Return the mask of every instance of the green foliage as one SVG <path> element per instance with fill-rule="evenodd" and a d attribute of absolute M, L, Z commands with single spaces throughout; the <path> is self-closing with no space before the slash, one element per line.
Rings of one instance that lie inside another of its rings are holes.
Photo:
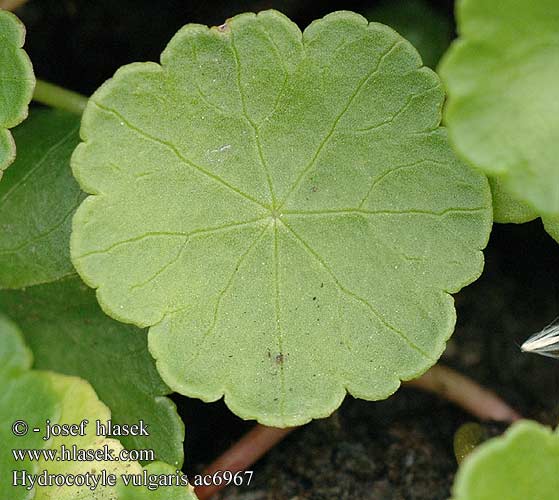
<path fill-rule="evenodd" d="M 498 178 L 489 178 L 490 185 L 493 197 L 493 205 L 494 221 L 500 223 L 513 223 L 517 224 L 531 221 L 539 217 L 535 210 L 525 202 L 519 201 Z M 541 217 L 545 231 L 559 243 L 559 215 L 554 216 L 543 216 Z"/>
<path fill-rule="evenodd" d="M 26 53 L 22 48 L 25 40 L 25 28 L 18 18 L 9 12 L 0 9 L 0 66 L 1 70 L 0 79 L 0 179 L 5 168 L 12 163 L 15 157 L 15 145 L 12 137 L 8 129 L 14 127 L 26 118 L 28 105 L 31 99 L 35 82 L 31 63 Z"/>
<path fill-rule="evenodd" d="M 0 369 L 0 442 L 5 450 L 66 446 L 153 449 L 159 461 L 143 466 L 135 462 L 14 462 L 11 453 L 0 453 L 0 499 L 196 500 L 191 487 L 148 489 L 123 486 L 96 490 L 39 488 L 29 493 L 8 483 L 13 468 L 69 474 L 99 471 L 174 475 L 182 464 L 184 428 L 168 395 L 170 389 L 209 401 L 222 397 L 236 414 L 278 427 L 298 425 L 333 412 L 347 393 L 370 400 L 383 399 L 436 362 L 455 326 L 452 294 L 479 277 L 492 219 L 491 197 L 486 177 L 456 159 L 440 122 L 444 96 L 438 76 L 424 66 L 416 49 L 392 29 L 349 12 L 337 12 L 313 23 L 302 33 L 289 19 L 275 11 L 239 15 L 216 28 L 189 24 L 178 32 L 161 56 L 161 63 L 138 63 L 122 67 L 89 101 L 80 127 L 79 117 L 49 109 L 37 110 L 11 134 L 9 130 L 25 119 L 35 80 L 23 47 L 24 29 L 15 16 L 0 10 L 0 173 L 18 156 L 0 184 L 0 312 Z M 558 134 L 559 8 L 554 0 L 461 1 L 458 8 L 460 35 L 440 68 L 450 93 L 446 117 L 454 145 L 466 161 L 490 175 L 495 221 L 519 223 L 541 216 L 547 231 L 559 241 L 559 196 L 555 138 Z M 454 440 L 457 456 L 464 460 L 454 486 L 455 500 L 554 498 L 559 490 L 559 435 L 532 422 L 520 422 L 505 435 L 469 451 L 483 436 L 480 426 L 463 427 Z M 368 16 L 391 24 L 418 47 L 428 65 L 434 65 L 449 41 L 449 23 L 420 0 L 408 1 L 406 10 L 386 1 Z M 143 419 L 150 427 L 150 437 L 124 436 L 121 443 L 93 435 L 42 441 L 39 433 L 15 437 L 10 426 L 19 417 L 42 429 L 45 421 L 72 424 L 84 419 L 130 423 Z M 43 83 L 35 99 L 80 112 L 85 98 Z M 74 265 L 88 286 L 74 274 Z"/>
<path fill-rule="evenodd" d="M 83 196 L 71 173 L 69 160 L 78 142 L 79 117 L 69 113 L 50 109 L 33 110 L 28 119 L 13 132 L 19 149 L 18 157 L 0 184 L 0 288 L 23 288 L 47 281 L 53 284 L 28 288 L 23 291 L 0 291 L 0 309 L 18 321 L 35 353 L 36 367 L 82 377 L 91 383 L 103 401 L 111 407 L 115 421 L 123 423 L 135 422 L 141 419 L 149 421 L 152 432 L 149 438 L 123 437 L 123 443 L 130 448 L 150 446 L 161 460 L 178 465 L 182 464 L 184 428 L 172 402 L 163 396 L 170 392 L 157 373 L 154 362 L 147 350 L 146 334 L 136 328 L 113 321 L 101 311 L 92 292 L 77 278 L 69 255 L 70 219 Z M 119 378 L 113 375 L 118 364 Z"/>
<path fill-rule="evenodd" d="M 106 422 L 112 417 L 110 411 L 97 397 L 92 387 L 83 379 L 45 371 L 31 370 L 32 357 L 18 328 L 4 316 L 0 316 L 0 385 L 2 389 L 2 404 L 0 408 L 0 439 L 3 446 L 0 455 L 0 497 L 12 500 L 29 499 L 42 500 L 113 500 L 155 498 L 168 498 L 174 500 L 196 500 L 191 488 L 172 489 L 162 488 L 174 496 L 162 497 L 152 494 L 145 488 L 134 488 L 132 492 L 125 490 L 120 480 L 115 494 L 115 488 L 99 485 L 93 492 L 87 487 L 35 487 L 31 492 L 22 487 L 13 488 L 12 483 L 12 470 L 25 470 L 30 474 L 40 474 L 43 470 L 50 474 L 76 475 L 81 474 L 100 474 L 103 469 L 109 474 L 142 474 L 142 467 L 135 461 L 48 461 L 41 457 L 38 461 L 15 461 L 11 449 L 39 449 L 48 448 L 60 451 L 62 446 L 70 450 L 74 445 L 81 450 L 100 450 L 105 446 L 114 451 L 116 457 L 123 448 L 117 440 L 95 435 L 95 421 Z M 85 435 L 52 437 L 47 441 L 42 440 L 45 430 L 45 421 L 50 420 L 51 424 L 70 425 L 79 423 L 86 418 L 94 428 L 88 428 Z M 29 426 L 29 432 L 24 436 L 15 436 L 11 426 L 17 419 L 24 419 Z M 174 474 L 175 468 L 163 463 L 155 463 L 148 466 L 148 471 L 160 474 Z M 31 430 L 36 426 L 43 432 L 36 433 Z"/>
<path fill-rule="evenodd" d="M 150 426 L 150 437 L 124 436 L 121 440 L 126 447 L 132 449 L 153 449 L 158 459 L 181 467 L 183 459 L 184 426 L 172 402 L 164 396 L 170 391 L 161 380 L 155 368 L 155 364 L 147 349 L 146 333 L 134 327 L 114 321 L 100 310 L 92 290 L 83 285 L 77 276 L 51 284 L 31 287 L 23 291 L 0 291 L 0 310 L 16 321 L 22 330 L 35 355 L 35 368 L 55 371 L 84 378 L 93 386 L 102 401 L 110 407 L 115 423 L 128 424 L 143 420 Z"/>
<path fill-rule="evenodd" d="M 452 143 L 463 158 L 498 179 L 514 198 L 527 203 L 540 215 L 559 216 L 559 171 L 557 167 L 559 126 L 559 103 L 557 85 L 559 77 L 559 3 L 555 0 L 503 0 L 496 2 L 481 0 L 462 0 L 457 3 L 458 25 L 460 36 L 445 56 L 440 66 L 440 72 L 449 94 L 445 117 Z"/>
<path fill-rule="evenodd" d="M 48 381 L 57 398 L 60 408 L 60 414 L 50 422 L 65 425 L 79 424 L 85 417 L 91 424 L 97 421 L 106 422 L 112 417 L 110 411 L 97 397 L 93 389 L 85 380 L 75 377 L 71 377 L 49 372 L 42 372 L 41 376 Z M 104 469 L 110 474 L 139 474 L 143 470 L 137 462 L 127 461 L 48 461 L 43 458 L 38 463 L 39 472 L 45 469 L 50 474 L 97 474 Z M 37 487 L 35 493 L 34 500 L 116 500 L 114 496 L 114 487 L 99 485 L 93 493 L 87 486 Z M 102 450 L 104 446 L 114 450 L 116 457 L 123 448 L 117 440 L 96 436 L 95 429 L 89 429 L 84 436 L 53 437 L 49 440 L 48 447 L 55 450 L 59 450 L 64 446 L 70 450 L 74 444 L 78 449 Z M 15 419 L 17 415 L 18 405 L 16 400 L 11 419 Z M 40 428 L 45 429 L 43 423 Z"/>
<path fill-rule="evenodd" d="M 47 419 L 55 421 L 61 410 L 59 400 L 50 380 L 41 373 L 29 371 L 32 363 L 32 355 L 25 345 L 20 332 L 14 324 L 3 316 L 0 316 L 0 386 L 2 390 L 2 397 L 0 407 L 0 442 L 2 446 L 0 453 L 0 499 L 21 500 L 31 498 L 30 493 L 23 489 L 16 489 L 11 486 L 11 472 L 14 468 L 36 474 L 38 466 L 36 462 L 22 462 L 16 467 L 11 453 L 11 449 L 24 448 L 41 449 L 47 445 L 39 434 L 32 432 L 23 437 L 16 437 L 12 431 L 12 426 L 15 421 L 24 417 L 30 428 L 43 426 Z"/>
<path fill-rule="evenodd" d="M 31 352 L 25 345 L 21 339 L 21 334 L 18 328 L 9 320 L 4 316 L 0 314 L 0 330 L 2 332 L 2 342 L 0 342 L 0 378 L 4 380 L 19 374 L 21 372 L 29 369 L 32 364 L 32 356 Z"/>
<path fill-rule="evenodd" d="M 447 16 L 442 15 L 438 10 L 433 9 L 426 0 L 405 0 L 400 2 L 393 0 L 384 0 L 366 13 L 366 17 L 371 21 L 381 22 L 391 27 L 410 42 L 419 51 L 425 65 L 434 68 L 450 43 L 452 30 L 450 21 Z"/>
<path fill-rule="evenodd" d="M 532 421 L 522 421 L 513 425 L 503 436 L 489 440 L 467 456 L 459 469 L 453 488 L 453 500 L 494 500 L 498 499 L 515 500 L 551 500 L 559 498 L 559 433 Z"/>
<path fill-rule="evenodd" d="M 532 221 L 538 217 L 537 212 L 528 204 L 519 200 L 512 194 L 498 177 L 490 177 L 489 180 L 493 198 L 493 207 L 494 221 L 498 223 L 513 223 L 518 224 Z"/>
<path fill-rule="evenodd" d="M 554 217 L 546 218 L 541 219 L 543 220 L 544 227 L 548 234 L 552 237 L 559 243 L 559 215 Z"/>
<path fill-rule="evenodd" d="M 6 172 L 0 184 L 0 288 L 22 288 L 40 283 L 50 282 L 75 273 L 69 257 L 69 245 L 71 218 L 83 196 L 71 173 L 69 161 L 72 152 L 79 142 L 78 133 L 80 118 L 65 112 L 48 109 L 34 110 L 28 119 L 13 131 L 19 153 L 16 161 Z"/>
<path fill-rule="evenodd" d="M 452 294 L 479 276 L 491 223 L 491 198 L 485 178 L 457 161 L 448 147 L 446 134 L 439 126 L 443 95 L 438 77 L 423 65 L 415 49 L 391 29 L 348 12 L 337 12 L 311 24 L 304 33 L 277 11 L 239 15 L 217 29 L 187 24 L 162 53 L 161 64 L 143 63 L 123 67 L 91 97 L 83 117 L 80 143 L 71 161 L 81 188 L 91 194 L 76 212 L 71 243 L 72 260 L 87 284 L 95 288 L 103 310 L 119 320 L 150 327 L 149 344 L 164 380 L 174 390 L 209 401 L 224 397 L 233 412 L 269 425 L 292 426 L 332 413 L 347 392 L 371 400 L 386 398 L 398 388 L 400 382 L 420 375 L 438 359 L 455 324 Z"/>

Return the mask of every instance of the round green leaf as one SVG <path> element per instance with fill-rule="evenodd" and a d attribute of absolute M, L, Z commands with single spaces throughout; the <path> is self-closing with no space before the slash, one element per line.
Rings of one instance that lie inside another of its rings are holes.
<path fill-rule="evenodd" d="M 22 48 L 25 40 L 25 28 L 16 16 L 7 11 L 0 10 L 0 66 L 1 70 L 0 79 L 0 178 L 3 171 L 15 159 L 15 144 L 8 129 L 14 127 L 26 118 L 29 103 L 31 99 L 35 83 L 32 66 L 28 56 Z"/>
<path fill-rule="evenodd" d="M 0 288 L 22 288 L 40 283 L 50 282 L 75 273 L 69 254 L 71 217 L 84 196 L 72 175 L 70 168 L 70 155 L 79 142 L 78 132 L 80 120 L 77 115 L 50 109 L 33 110 L 28 119 L 13 131 L 19 153 L 16 161 L 6 172 L 0 186 Z"/>
<path fill-rule="evenodd" d="M 487 441 L 467 456 L 461 465 L 455 480 L 453 491 L 453 500 L 494 500 L 498 499 L 515 500 L 550 500 L 559 498 L 559 433 L 532 421 L 522 421 L 515 424 L 502 436 Z"/>
<path fill-rule="evenodd" d="M 217 29 L 189 24 L 179 31 L 162 54 L 161 64 L 145 63 L 125 66 L 93 95 L 84 114 L 81 133 L 83 140 L 72 157 L 73 170 L 83 189 L 90 194 L 75 214 L 71 244 L 72 260 L 87 284 L 95 288 L 103 309 L 119 320 L 150 327 L 149 344 L 163 378 L 173 390 L 210 401 L 223 397 L 235 414 L 275 426 L 291 426 L 331 414 L 347 392 L 371 400 L 386 398 L 405 380 L 418 376 L 435 363 L 455 325 L 452 293 L 479 277 L 491 223 L 491 200 L 486 178 L 455 160 L 439 123 L 443 94 L 437 75 L 423 66 L 415 49 L 392 29 L 349 12 L 337 12 L 311 24 L 303 33 L 278 11 L 239 15 Z"/>
<path fill-rule="evenodd" d="M 439 69 L 449 95 L 445 118 L 452 143 L 461 156 L 490 175 L 498 175 L 503 183 L 518 199 L 529 202 L 540 214 L 559 214 L 559 170 L 557 166 L 559 126 L 559 30 L 559 3 L 555 0 L 505 0 L 497 1 L 475 0 L 462 0 L 457 3 L 458 25 L 460 36 L 444 57 Z"/>

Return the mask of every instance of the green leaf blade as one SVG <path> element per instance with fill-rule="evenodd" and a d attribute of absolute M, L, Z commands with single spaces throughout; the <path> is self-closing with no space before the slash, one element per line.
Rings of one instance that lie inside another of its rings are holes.
<path fill-rule="evenodd" d="M 120 441 L 130 449 L 154 449 L 158 459 L 180 468 L 183 461 L 184 426 L 172 401 L 164 396 L 170 392 L 157 373 L 154 362 L 147 349 L 146 333 L 132 326 L 120 324 L 105 315 L 99 308 L 92 291 L 83 285 L 77 276 L 49 284 L 30 287 L 23 291 L 0 291 L 0 310 L 18 322 L 35 356 L 35 367 L 44 370 L 53 370 L 69 375 L 75 375 L 85 379 L 93 386 L 101 400 L 111 408 L 114 422 L 124 424 L 136 423 L 142 418 L 150 427 L 150 437 L 124 436 Z"/>
<path fill-rule="evenodd" d="M 84 197 L 70 170 L 70 157 L 79 140 L 79 118 L 66 112 L 45 110 L 34 110 L 26 121 L 14 130 L 14 136 L 19 148 L 18 158 L 5 175 L 0 186 L 0 288 L 20 288 L 53 281 L 75 273 L 69 254 L 71 218 L 75 210 Z"/>
<path fill-rule="evenodd" d="M 498 223 L 512 223 L 519 224 L 527 222 L 537 218 L 538 214 L 531 206 L 524 202 L 520 201 L 510 192 L 499 178 L 490 177 L 489 180 L 493 198 L 493 205 L 494 221 Z"/>
<path fill-rule="evenodd" d="M 511 0 L 500 2 L 485 2 L 478 0 L 467 0 L 457 3 L 460 37 L 450 48 L 438 69 L 450 95 L 444 116 L 453 144 L 462 157 L 491 176 L 496 176 L 513 195 L 531 205 L 542 215 L 553 215 L 559 213 L 559 175 L 556 166 L 559 104 L 557 98 L 556 82 L 559 76 L 559 40 L 556 29 L 559 18 L 559 7 L 553 0 L 534 2 Z"/>
<path fill-rule="evenodd" d="M 13 162 L 15 155 L 15 144 L 8 129 L 15 126 L 24 120 L 27 116 L 28 105 L 31 99 L 35 83 L 32 65 L 26 53 L 22 48 L 25 40 L 25 28 L 16 16 L 7 11 L 0 10 L 0 66 L 2 70 L 2 76 L 0 80 L 0 179 L 3 171 Z"/>
<path fill-rule="evenodd" d="M 20 372 L 30 369 L 32 362 L 32 356 L 31 352 L 24 344 L 21 333 L 15 325 L 3 315 L 0 315 L 0 329 L 3 333 L 3 340 L 0 346 L 0 377 L 4 378 L 11 377 Z"/>
<path fill-rule="evenodd" d="M 86 283 L 95 288 L 103 309 L 116 319 L 150 327 L 149 346 L 164 380 L 176 391 L 207 400 L 224 399 L 236 414 L 278 427 L 296 425 L 331 414 L 347 392 L 369 399 L 387 398 L 403 381 L 418 376 L 436 361 L 453 329 L 456 316 L 450 295 L 479 276 L 491 223 L 491 200 L 486 178 L 457 161 L 439 124 L 444 92 L 435 73 L 423 67 L 417 51 L 393 30 L 349 12 L 335 13 L 315 22 L 302 33 L 285 17 L 274 11 L 236 16 L 218 29 L 191 24 L 180 30 L 163 53 L 161 65 L 137 64 L 124 67 L 91 98 L 83 118 L 82 140 L 72 159 L 75 176 L 90 195 L 76 212 L 71 243 L 72 260 Z M 118 169 L 113 167 L 115 148 L 120 148 Z"/>
<path fill-rule="evenodd" d="M 0 373 L 0 384 L 2 388 L 2 404 L 0 408 L 0 438 L 5 450 L 0 455 L 0 495 L 11 500 L 105 500 L 157 498 L 167 498 L 175 500 L 197 500 L 191 486 L 163 487 L 155 491 L 150 491 L 147 484 L 134 488 L 125 488 L 121 474 L 142 476 L 143 470 L 139 463 L 131 460 L 124 461 L 119 455 L 124 446 L 115 439 L 96 434 L 96 422 L 106 425 L 111 418 L 111 411 L 99 399 L 92 386 L 86 381 L 80 378 L 47 371 L 31 370 L 31 355 L 17 326 L 4 316 L 0 316 L 0 361 L 5 362 Z M 12 475 L 17 470 L 21 482 L 23 470 L 29 475 L 96 476 L 99 480 L 103 471 L 116 477 L 117 487 L 103 486 L 100 482 L 91 490 L 90 485 L 78 486 L 35 485 L 32 489 L 29 476 L 23 485 L 13 486 Z M 61 460 L 62 447 L 66 448 L 66 453 L 74 447 L 81 452 L 104 451 L 105 446 L 121 460 Z M 45 442 L 46 424 L 71 426 L 79 425 L 85 418 L 88 422 L 84 434 L 70 436 L 56 435 Z M 155 476 L 147 479 L 161 485 L 159 475 L 174 476 L 180 466 L 174 466 L 158 461 L 145 466 L 147 473 Z M 57 460 L 47 460 L 43 455 L 37 460 L 15 460 L 11 450 L 41 450 L 49 448 L 57 455 Z M 11 427 L 17 419 L 27 422 L 29 433 L 16 436 Z M 149 444 L 137 442 L 134 449 L 149 449 Z M 34 432 L 33 428 L 39 428 L 42 432 Z"/>

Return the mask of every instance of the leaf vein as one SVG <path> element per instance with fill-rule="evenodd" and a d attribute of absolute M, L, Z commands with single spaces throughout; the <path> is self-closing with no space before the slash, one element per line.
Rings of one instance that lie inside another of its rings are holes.
<path fill-rule="evenodd" d="M 168 236 L 173 237 L 184 237 L 189 238 L 195 235 L 216 233 L 251 225 L 269 218 L 267 217 L 262 217 L 260 218 L 241 222 L 233 223 L 207 228 L 202 228 L 187 232 L 157 231 L 149 232 L 124 240 L 114 243 L 108 247 L 98 250 L 94 250 L 75 257 L 78 259 L 83 259 L 93 255 L 108 253 L 121 246 L 141 241 L 147 238 L 156 237 L 164 237 Z"/>
<path fill-rule="evenodd" d="M 311 256 L 326 270 L 340 290 L 349 297 L 365 306 L 379 322 L 385 326 L 386 328 L 395 333 L 410 347 L 432 363 L 437 362 L 423 350 L 413 342 L 402 332 L 387 321 L 367 300 L 345 287 L 339 280 L 335 274 L 322 257 L 303 240 L 289 225 L 284 222 L 285 227 L 290 231 Z"/>
<path fill-rule="evenodd" d="M 373 180 L 366 194 L 358 206 L 359 209 L 361 209 L 365 203 L 376 186 L 383 180 L 387 177 L 401 170 L 418 166 L 424 163 L 434 163 L 442 166 L 446 166 L 441 162 L 437 161 L 428 159 L 424 159 L 408 164 L 400 165 L 389 169 Z"/>
<path fill-rule="evenodd" d="M 272 36 L 270 35 L 268 30 L 262 25 L 261 30 L 265 35 L 271 44 L 278 59 L 282 68 L 284 75 L 284 79 L 280 90 L 277 95 L 273 106 L 271 111 L 262 119 L 261 123 L 266 122 L 274 114 L 278 107 L 280 101 L 286 89 L 289 78 L 289 72 L 287 69 L 285 62 L 277 45 Z"/>
<path fill-rule="evenodd" d="M 422 97 L 426 94 L 441 87 L 439 82 L 437 84 L 417 94 L 410 95 L 406 101 L 398 111 L 393 114 L 393 115 L 377 124 L 361 128 L 356 129 L 356 132 L 361 133 L 365 133 L 370 132 L 376 130 L 393 122 L 403 113 L 405 112 L 408 107 L 413 101 L 415 99 Z"/>
<path fill-rule="evenodd" d="M 207 106 L 212 108 L 220 114 L 225 117 L 231 117 L 232 115 L 229 111 L 216 104 L 213 103 L 209 98 L 203 91 L 198 80 L 197 75 L 193 75 L 193 80 L 196 86 L 199 95 L 202 100 Z M 197 49 L 196 44 L 192 44 L 192 53 L 194 61 L 201 67 L 198 57 L 198 53 Z"/>
<path fill-rule="evenodd" d="M 122 114 L 115 110 L 100 104 L 96 101 L 89 99 L 93 104 L 102 110 L 115 116 L 131 130 L 139 135 L 139 136 L 164 146 L 171 150 L 175 155 L 183 164 L 200 173 L 217 183 L 227 188 L 232 192 L 256 204 L 265 209 L 269 208 L 255 198 L 236 187 L 217 175 L 209 171 L 185 157 L 175 145 L 170 142 L 164 140 L 150 134 L 128 121 Z"/>
<path fill-rule="evenodd" d="M 241 255 L 236 262 L 232 272 L 229 277 L 223 289 L 219 293 L 214 307 L 211 324 L 204 333 L 202 338 L 195 353 L 186 363 L 194 363 L 198 358 L 202 352 L 203 346 L 209 337 L 213 332 L 217 323 L 221 302 L 223 298 L 232 285 L 235 277 L 238 273 L 244 261 L 263 236 L 270 225 L 269 222 L 256 236 L 247 248 Z"/>
<path fill-rule="evenodd" d="M 347 208 L 327 210 L 309 211 L 283 211 L 281 215 L 298 216 L 342 216 L 352 214 L 365 216 L 378 215 L 425 215 L 437 217 L 443 217 L 450 214 L 457 213 L 474 213 L 483 211 L 487 211 L 487 207 L 459 207 L 457 208 L 451 208 L 438 211 L 421 210 L 417 209 L 395 210 L 366 210 L 359 208 Z"/>
<path fill-rule="evenodd" d="M 233 32 L 231 30 L 231 37 L 230 37 L 232 52 L 234 56 L 237 70 L 237 84 L 242 106 L 243 115 L 252 130 L 256 144 L 260 163 L 265 175 L 272 200 L 272 205 L 275 206 L 276 202 L 275 194 L 270 172 L 266 161 L 263 154 L 259 133 L 259 129 L 252 119 L 249 117 L 246 104 L 246 98 L 243 91 L 241 81 L 241 64 L 237 48 L 235 44 Z"/>
<path fill-rule="evenodd" d="M 0 208 L 3 207 L 7 200 L 24 185 L 26 180 L 36 172 L 43 165 L 46 160 L 60 148 L 65 145 L 68 140 L 75 134 L 79 128 L 79 124 L 74 127 L 57 142 L 50 147 L 43 155 L 33 168 L 32 168 L 13 186 L 7 191 L 0 201 Z"/>
<path fill-rule="evenodd" d="M 285 403 L 286 397 L 285 378 L 284 367 L 283 334 L 280 321 L 280 293 L 279 270 L 279 253 L 278 236 L 277 221 L 274 225 L 274 277 L 275 299 L 275 306 L 276 328 L 279 355 L 281 360 L 279 364 L 280 382 L 280 390 L 281 394 L 280 405 L 280 413 L 283 418 L 285 418 Z"/>
<path fill-rule="evenodd" d="M 309 171 L 315 164 L 323 149 L 334 134 L 338 124 L 343 117 L 350 108 L 352 104 L 364 86 L 380 69 L 385 59 L 402 41 L 401 40 L 393 43 L 379 59 L 377 63 L 358 84 L 355 90 L 351 95 L 347 103 L 335 119 L 331 128 L 319 145 L 315 153 L 308 164 L 300 173 L 296 180 L 287 193 L 283 200 L 279 203 L 279 208 L 283 207 L 291 195 L 299 186 L 303 179 Z"/>
<path fill-rule="evenodd" d="M 56 231 L 65 224 L 68 220 L 73 214 L 81 202 L 81 192 L 79 192 L 76 203 L 72 206 L 68 212 L 62 216 L 62 218 L 53 226 L 46 231 L 26 241 L 15 247 L 9 248 L 4 248 L 0 250 L 0 255 L 12 254 L 21 250 L 26 247 L 30 245 L 38 242 L 47 237 Z"/>

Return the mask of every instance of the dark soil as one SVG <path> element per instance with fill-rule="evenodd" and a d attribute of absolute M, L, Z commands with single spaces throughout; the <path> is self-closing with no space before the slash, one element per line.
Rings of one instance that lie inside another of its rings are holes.
<path fill-rule="evenodd" d="M 384 402 L 363 402 L 348 397 L 338 412 L 328 419 L 314 422 L 295 432 L 255 466 L 252 486 L 224 491 L 222 498 L 230 500 L 339 499 L 365 500 L 402 499 L 431 500 L 448 498 L 456 466 L 452 444 L 455 431 L 472 417 L 447 402 L 412 389 L 402 389 Z M 559 365 L 553 360 L 521 354 L 517 346 L 531 333 L 542 328 L 559 313 L 559 247 L 543 230 L 539 221 L 521 226 L 496 226 L 487 252 L 485 272 L 480 279 L 457 295 L 458 324 L 443 361 L 496 391 L 525 415 L 553 425 L 558 421 Z M 162 49 L 178 28 L 187 22 L 219 25 L 227 17 L 239 12 L 274 7 L 286 13 L 302 26 L 332 10 L 347 9 L 363 12 L 375 4 L 374 0 L 331 1 L 289 0 L 284 1 L 248 0 L 223 1 L 209 0 L 200 1 L 100 0 L 92 3 L 82 0 L 32 0 L 18 12 L 28 27 L 28 48 L 38 76 L 87 94 L 93 91 L 121 65 L 134 61 L 157 60 Z M 176 396 L 176 401 L 187 425 L 185 470 L 191 474 L 199 471 L 252 425 L 233 416 L 222 403 L 206 404 Z M 440 11 L 450 15 L 452 0 L 431 1 Z M 405 0 L 399 2 L 405 9 Z"/>
<path fill-rule="evenodd" d="M 404 390 L 388 401 L 379 403 L 348 400 L 336 414 L 326 420 L 314 422 L 294 434 L 255 467 L 253 487 L 226 491 L 222 497 L 231 500 L 273 500 L 288 499 L 339 500 L 372 499 L 378 500 L 439 499 L 447 498 L 456 465 L 452 449 L 453 434 L 458 424 L 468 419 L 460 411 L 435 399 L 411 390 Z"/>

